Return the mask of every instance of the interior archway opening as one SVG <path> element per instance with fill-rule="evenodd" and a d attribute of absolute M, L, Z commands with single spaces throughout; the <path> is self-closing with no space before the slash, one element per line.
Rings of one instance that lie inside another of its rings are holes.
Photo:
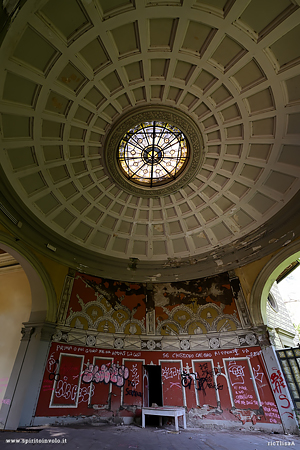
<path fill-rule="evenodd" d="M 0 403 L 8 401 L 5 397 L 5 393 L 17 354 L 20 342 L 22 336 L 21 331 L 23 323 L 28 321 L 30 317 L 32 309 L 32 299 L 30 286 L 28 278 L 20 263 L 9 253 L 7 248 L 3 250 L 0 246 Z"/>
<path fill-rule="evenodd" d="M 266 307 L 267 326 L 271 342 L 278 349 L 296 347 L 299 343 L 300 315 L 300 265 L 298 259 L 296 259 L 284 269 L 274 282 L 270 290 L 267 298 Z"/>

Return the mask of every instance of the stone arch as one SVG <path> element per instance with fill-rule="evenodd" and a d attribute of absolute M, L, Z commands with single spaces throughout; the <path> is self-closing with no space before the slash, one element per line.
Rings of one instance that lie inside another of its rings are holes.
<path fill-rule="evenodd" d="M 273 284 L 282 271 L 290 264 L 298 258 L 300 258 L 300 240 L 298 240 L 283 249 L 273 256 L 261 271 L 256 279 L 251 292 L 250 299 L 250 305 L 249 305 L 252 318 L 255 325 L 259 326 L 267 323 L 266 310 L 267 297 Z"/>
<path fill-rule="evenodd" d="M 21 265 L 28 279 L 30 285 L 32 300 L 32 307 L 29 322 L 43 322 L 41 321 L 55 322 L 56 320 L 57 305 L 56 294 L 51 280 L 47 272 L 41 263 L 34 254 L 29 251 L 21 242 L 3 232 L 0 232 L 0 248 L 1 248 L 11 254 Z"/>

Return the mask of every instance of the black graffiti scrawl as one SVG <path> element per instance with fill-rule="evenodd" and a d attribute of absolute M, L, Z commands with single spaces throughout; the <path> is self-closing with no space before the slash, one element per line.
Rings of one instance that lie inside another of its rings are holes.
<path fill-rule="evenodd" d="M 183 387 L 190 389 L 192 384 L 195 384 L 197 391 L 201 391 L 205 394 L 206 389 L 210 389 L 221 390 L 223 389 L 223 385 L 219 383 L 215 383 L 213 374 L 213 370 L 209 370 L 207 362 L 202 364 L 199 364 L 199 368 L 198 372 L 188 373 L 184 371 L 181 375 L 181 383 Z"/>

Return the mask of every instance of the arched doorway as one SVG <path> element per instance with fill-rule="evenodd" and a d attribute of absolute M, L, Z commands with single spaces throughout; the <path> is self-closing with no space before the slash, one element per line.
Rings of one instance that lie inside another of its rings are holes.
<path fill-rule="evenodd" d="M 300 241 L 296 241 L 286 247 L 273 256 L 261 271 L 256 279 L 251 292 L 250 299 L 250 310 L 253 321 L 256 326 L 267 324 L 266 310 L 266 306 L 269 293 L 273 284 L 286 267 L 300 257 Z"/>
<path fill-rule="evenodd" d="M 29 384 L 34 361 L 39 350 L 37 343 L 40 337 L 43 324 L 55 323 L 57 302 L 55 292 L 49 276 L 40 261 L 21 243 L 5 233 L 0 232 L 0 248 L 4 254 L 15 260 L 15 268 L 19 267 L 19 271 L 2 271 L 2 280 L 0 292 L 2 296 L 0 307 L 1 320 L 4 325 L 0 329 L 0 338 L 3 343 L 2 357 L 5 363 L 0 365 L 0 376 L 2 383 L 0 394 L 0 405 L 1 409 L 0 420 L 0 428 L 5 428 L 8 422 L 11 429 L 18 426 Z M 25 322 L 25 335 L 29 329 L 36 332 L 34 348 L 30 350 L 30 337 L 21 340 L 21 330 Z M 31 352 L 31 360 L 27 358 Z"/>
<path fill-rule="evenodd" d="M 30 286 L 32 301 L 32 307 L 29 321 L 42 320 L 46 320 L 50 322 L 55 322 L 57 305 L 56 296 L 52 283 L 44 267 L 34 254 L 29 251 L 22 243 L 16 240 L 5 233 L 0 233 L 0 248 L 4 250 L 15 258 L 22 267 L 28 279 Z"/>
<path fill-rule="evenodd" d="M 25 272 L 22 267 L 14 257 L 6 250 L 2 250 L 0 244 L 0 404 L 7 401 L 4 396 L 10 375 L 12 371 L 14 362 L 16 358 L 20 342 L 22 336 L 21 331 L 23 323 L 28 321 L 30 316 L 32 307 L 30 285 Z"/>
<path fill-rule="evenodd" d="M 300 257 L 300 241 L 296 241 L 274 255 L 271 259 L 261 271 L 254 283 L 250 298 L 250 309 L 255 325 L 267 325 L 267 309 L 266 307 L 271 288 L 277 285 L 276 281 L 286 268 L 294 262 Z M 266 359 L 268 369 L 273 370 L 276 363 L 277 358 L 281 361 L 281 370 L 285 377 L 285 381 L 289 388 L 293 401 L 295 409 L 300 410 L 300 394 L 299 383 L 300 369 L 298 361 L 299 359 L 299 348 L 293 349 L 293 339 L 286 340 L 282 339 L 279 346 L 282 348 L 276 351 L 277 357 L 275 356 L 275 350 L 273 356 L 271 347 L 268 349 L 262 349 L 264 355 Z M 280 400 L 284 398 L 292 405 L 292 400 L 281 394 Z M 273 338 L 270 332 L 270 340 L 274 346 Z M 281 373 L 278 361 L 278 366 L 277 374 Z"/>

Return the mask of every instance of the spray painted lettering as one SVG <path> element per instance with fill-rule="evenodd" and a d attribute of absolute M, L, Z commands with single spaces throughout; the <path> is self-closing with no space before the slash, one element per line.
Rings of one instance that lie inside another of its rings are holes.
<path fill-rule="evenodd" d="M 130 388 L 126 388 L 126 394 L 124 395 L 128 396 L 131 395 L 129 396 L 136 397 L 141 397 L 142 399 L 142 393 L 138 391 L 129 389 Z"/>
<path fill-rule="evenodd" d="M 190 389 L 193 382 L 198 391 L 203 391 L 205 395 L 205 388 L 211 389 L 220 390 L 224 389 L 222 384 L 216 384 L 214 381 L 214 372 L 208 368 L 208 363 L 199 364 L 199 372 L 193 373 L 188 373 L 184 370 L 181 376 L 181 383 L 183 387 Z M 200 376 L 199 374 L 200 371 Z"/>
<path fill-rule="evenodd" d="M 271 375 L 271 380 L 273 389 L 275 393 L 277 393 L 281 394 L 281 388 L 285 388 L 286 387 L 281 373 L 280 370 L 277 370 L 273 368 L 273 370 L 275 370 Z"/>
<path fill-rule="evenodd" d="M 230 374 L 234 375 L 235 379 L 236 380 L 231 380 L 231 384 L 234 386 L 236 384 L 240 384 L 244 385 L 244 378 L 245 376 L 244 372 L 244 368 L 243 366 L 236 363 L 236 361 L 231 361 L 230 360 L 228 369 Z"/>
<path fill-rule="evenodd" d="M 119 387 L 123 387 L 126 381 L 129 377 L 129 369 L 123 365 L 120 367 L 115 363 L 109 368 L 110 363 L 106 365 L 102 364 L 100 370 L 97 365 L 87 364 L 87 368 L 84 371 L 82 377 L 82 381 L 87 384 L 94 382 L 97 383 L 103 382 L 106 384 L 110 383 L 114 384 Z"/>
<path fill-rule="evenodd" d="M 260 372 L 260 365 L 257 365 L 257 368 L 252 367 L 255 380 L 261 383 L 263 382 L 263 376 L 264 376 L 263 372 Z"/>
<path fill-rule="evenodd" d="M 53 380 L 58 381 L 60 378 L 60 374 L 58 373 L 59 367 L 59 360 L 54 358 L 54 353 L 52 353 L 49 358 L 47 364 L 47 371 L 49 372 L 49 376 L 48 377 L 51 382 Z"/>
<path fill-rule="evenodd" d="M 162 376 L 164 379 L 168 379 L 178 377 L 178 380 L 181 375 L 181 369 L 176 367 L 162 367 Z"/>
<path fill-rule="evenodd" d="M 279 394 L 278 397 L 278 403 L 280 408 L 284 409 L 288 409 L 290 410 L 283 413 L 281 410 L 281 414 L 287 414 L 290 419 L 295 419 L 294 412 L 292 412 L 291 407 L 291 403 L 289 399 L 286 394 L 286 389 L 287 389 L 283 376 L 281 372 L 278 368 L 274 367 L 272 369 L 273 372 L 270 377 L 274 394 Z"/>
<path fill-rule="evenodd" d="M 131 373 L 131 382 L 130 382 L 132 387 L 137 387 L 140 381 L 137 364 L 133 364 L 132 366 Z"/>
<path fill-rule="evenodd" d="M 132 366 L 131 373 L 131 381 L 129 378 L 127 381 L 128 386 L 126 389 L 125 395 L 127 396 L 138 397 L 142 398 L 142 392 L 141 392 L 137 390 L 136 389 L 140 382 L 140 378 L 138 372 L 138 366 L 137 364 L 133 364 Z M 135 389 L 129 389 L 129 387 L 133 388 Z"/>
<path fill-rule="evenodd" d="M 59 380 L 56 387 L 55 392 L 55 397 L 58 398 L 63 398 L 66 400 L 70 400 L 73 402 L 75 402 L 77 394 L 78 389 L 78 385 L 73 385 L 67 382 L 67 380 Z M 78 398 L 78 403 L 81 403 L 88 402 L 90 396 L 92 397 L 94 393 L 94 387 L 93 385 L 90 392 L 90 388 L 86 387 L 82 387 L 79 389 Z"/>

